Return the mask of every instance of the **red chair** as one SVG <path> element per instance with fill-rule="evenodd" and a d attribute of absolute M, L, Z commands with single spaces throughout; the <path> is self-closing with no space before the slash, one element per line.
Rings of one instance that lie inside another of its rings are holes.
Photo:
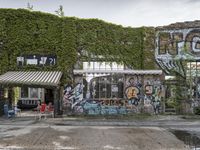
<path fill-rule="evenodd" d="M 42 105 L 41 103 L 40 112 L 41 113 L 45 113 L 46 109 L 46 104 L 44 102 Z"/>
<path fill-rule="evenodd" d="M 40 108 L 39 119 L 43 118 L 41 117 L 44 116 L 46 120 L 46 104 L 44 103 L 42 103 Z"/>

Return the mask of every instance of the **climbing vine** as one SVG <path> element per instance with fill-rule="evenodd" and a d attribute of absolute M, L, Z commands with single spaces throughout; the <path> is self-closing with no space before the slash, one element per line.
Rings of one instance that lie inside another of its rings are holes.
<path fill-rule="evenodd" d="M 10 70 L 61 70 L 67 76 L 73 68 L 77 61 L 81 61 L 84 60 L 89 61 L 98 59 L 100 61 L 117 61 L 118 63 L 122 63 L 133 69 L 152 69 L 156 66 L 153 58 L 152 60 L 153 53 L 152 36 L 154 36 L 154 29 L 142 27 L 138 28 L 124 27 L 105 22 L 97 19 L 80 19 L 72 17 L 60 17 L 47 13 L 30 11 L 22 9 L 0 9 L 0 59 L 1 57 L 0 66 L 0 74 Z M 42 67 L 32 66 L 24 66 L 23 68 L 19 68 L 16 62 L 16 58 L 22 55 L 26 55 L 29 54 L 53 54 L 57 56 L 57 64 L 53 67 L 46 66 Z M 149 44 L 147 38 L 151 39 Z M 148 43 L 146 47 L 146 43 Z"/>

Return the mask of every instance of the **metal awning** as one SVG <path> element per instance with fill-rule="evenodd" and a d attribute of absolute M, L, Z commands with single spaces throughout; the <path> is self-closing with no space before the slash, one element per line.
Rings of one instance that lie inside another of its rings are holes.
<path fill-rule="evenodd" d="M 73 70 L 74 74 L 125 74 L 140 75 L 160 75 L 162 74 L 162 70 L 74 70 L 74 72 Z"/>
<path fill-rule="evenodd" d="M 30 86 L 47 87 L 55 87 L 59 86 L 61 77 L 62 77 L 62 72 L 58 71 L 11 71 L 1 75 L 0 76 L 0 85 L 17 86 Z"/>

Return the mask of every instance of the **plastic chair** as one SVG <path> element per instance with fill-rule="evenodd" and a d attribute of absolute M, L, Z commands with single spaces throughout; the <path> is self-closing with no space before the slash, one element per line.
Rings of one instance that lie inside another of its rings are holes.
<path fill-rule="evenodd" d="M 44 103 L 42 104 L 41 104 L 39 116 L 39 119 L 43 118 L 41 117 L 44 116 L 46 120 L 46 104 Z"/>
<path fill-rule="evenodd" d="M 41 103 L 40 112 L 41 113 L 45 113 L 46 109 L 46 104 L 44 102 L 42 105 Z"/>

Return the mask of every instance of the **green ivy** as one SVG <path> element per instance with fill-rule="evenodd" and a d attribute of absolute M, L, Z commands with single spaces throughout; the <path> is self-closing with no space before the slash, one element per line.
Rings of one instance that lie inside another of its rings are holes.
<path fill-rule="evenodd" d="M 152 28 L 143 27 L 139 28 L 123 27 L 122 26 L 104 22 L 104 21 L 96 19 L 80 19 L 72 17 L 58 17 L 58 16 L 46 13 L 29 11 L 24 9 L 0 9 L 0 44 L 0 59 L 1 57 L 0 66 L 0 74 L 10 70 L 61 70 L 64 74 L 65 78 L 68 79 L 72 71 L 73 67 L 77 61 L 90 61 L 98 59 L 98 61 L 115 61 L 126 65 L 133 69 L 154 69 L 156 65 L 153 57 L 154 53 L 154 44 L 153 40 L 155 35 L 154 29 Z M 57 57 L 57 65 L 53 67 L 46 66 L 42 67 L 32 66 L 26 66 L 22 68 L 17 67 L 16 57 L 28 54 L 55 54 Z M 98 58 L 93 56 L 103 56 Z"/>

